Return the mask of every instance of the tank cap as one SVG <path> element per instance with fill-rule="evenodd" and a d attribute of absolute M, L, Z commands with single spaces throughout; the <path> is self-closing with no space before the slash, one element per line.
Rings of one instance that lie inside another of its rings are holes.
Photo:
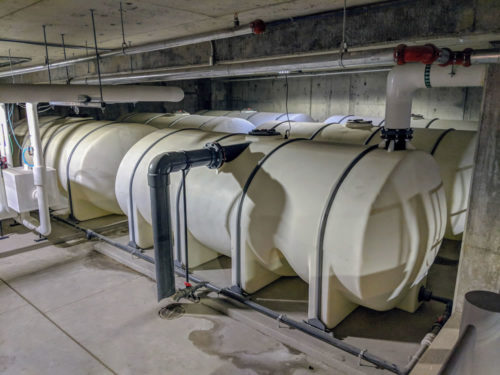
<path fill-rule="evenodd" d="M 254 129 L 248 133 L 249 135 L 258 136 L 277 136 L 277 135 L 281 136 L 281 133 L 278 132 L 274 129 Z"/>

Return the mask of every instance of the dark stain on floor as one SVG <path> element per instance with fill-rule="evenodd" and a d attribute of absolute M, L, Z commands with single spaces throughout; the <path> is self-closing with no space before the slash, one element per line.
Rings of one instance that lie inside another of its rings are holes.
<path fill-rule="evenodd" d="M 92 268 L 122 272 L 135 273 L 133 274 L 141 275 L 133 270 L 119 263 L 114 260 L 95 251 L 91 251 L 84 259 L 83 263 L 85 267 Z"/>
<path fill-rule="evenodd" d="M 212 322 L 213 328 L 206 330 L 196 330 L 191 332 L 188 339 L 199 349 L 208 354 L 216 356 L 225 361 L 229 361 L 235 366 L 240 369 L 245 373 L 255 373 L 261 375 L 292 375 L 299 369 L 304 373 L 317 373 L 314 367 L 308 362 L 304 353 L 277 342 L 274 350 L 268 348 L 260 352 L 241 351 L 227 352 L 224 348 L 224 340 L 227 340 L 224 334 L 224 326 L 218 320 L 203 318 Z M 221 374 L 220 369 L 215 372 Z M 226 342 L 226 347 L 231 346 Z"/>

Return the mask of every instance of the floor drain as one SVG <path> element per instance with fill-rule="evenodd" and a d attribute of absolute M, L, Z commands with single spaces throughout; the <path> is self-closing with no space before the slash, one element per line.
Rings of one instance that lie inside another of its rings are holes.
<path fill-rule="evenodd" d="M 160 318 L 164 319 L 171 320 L 179 318 L 183 315 L 184 315 L 185 311 L 184 307 L 181 304 L 177 303 L 172 303 L 160 309 L 158 313 L 160 317 Z"/>

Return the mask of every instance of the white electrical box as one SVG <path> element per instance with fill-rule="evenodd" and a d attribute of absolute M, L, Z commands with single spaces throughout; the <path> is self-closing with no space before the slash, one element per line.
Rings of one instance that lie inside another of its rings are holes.
<path fill-rule="evenodd" d="M 17 167 L 15 168 L 9 168 L 2 171 L 3 175 L 8 206 L 12 209 L 19 213 L 29 212 L 38 209 L 37 198 L 35 192 L 36 188 L 34 184 L 33 171 L 32 169 L 26 169 L 23 167 Z M 46 170 L 46 186 L 49 202 L 49 206 L 54 206 L 59 203 L 57 182 L 55 169 L 47 167 Z"/>

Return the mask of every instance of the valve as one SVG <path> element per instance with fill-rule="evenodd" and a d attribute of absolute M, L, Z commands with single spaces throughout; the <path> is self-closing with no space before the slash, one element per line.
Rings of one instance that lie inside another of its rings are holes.
<path fill-rule="evenodd" d="M 0 169 L 7 169 L 8 167 L 7 158 L 3 156 L 0 159 Z"/>
<path fill-rule="evenodd" d="M 394 61 L 399 65 L 414 62 L 420 62 L 424 64 L 430 64 L 437 62 L 440 66 L 457 65 L 462 65 L 466 67 L 471 66 L 471 55 L 473 51 L 472 49 L 468 48 L 462 51 L 452 51 L 447 48 L 439 48 L 432 44 L 427 44 L 423 46 L 408 46 L 404 44 L 399 44 L 394 50 Z"/>
<path fill-rule="evenodd" d="M 264 33 L 266 29 L 266 25 L 264 21 L 260 19 L 257 19 L 250 23 L 250 25 L 254 34 L 260 34 Z"/>
<path fill-rule="evenodd" d="M 187 282 L 185 282 L 185 286 L 187 286 L 183 289 L 179 289 L 172 297 L 175 302 L 177 302 L 184 298 L 195 302 L 199 302 L 200 298 L 195 294 L 197 290 L 206 286 L 207 282 L 203 282 L 195 285 L 195 286 Z"/>

